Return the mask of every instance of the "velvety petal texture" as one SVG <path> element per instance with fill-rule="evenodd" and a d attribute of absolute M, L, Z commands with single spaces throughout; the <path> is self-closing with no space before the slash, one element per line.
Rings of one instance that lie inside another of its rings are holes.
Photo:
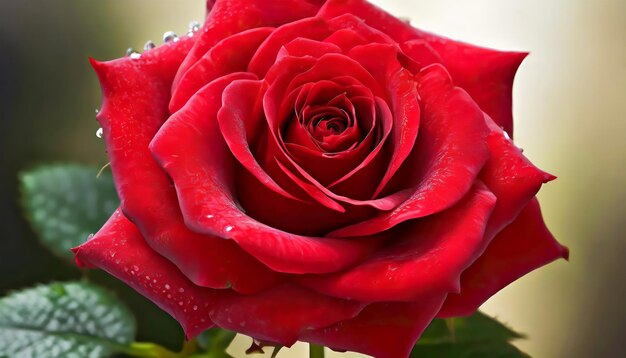
<path fill-rule="evenodd" d="M 383 358 L 406 357 L 432 318 L 472 314 L 486 299 L 523 275 L 558 258 L 567 258 L 567 249 L 556 242 L 544 224 L 536 197 L 542 185 L 556 178 L 534 166 L 512 140 L 511 94 L 514 74 L 526 54 L 492 50 L 454 41 L 418 30 L 364 0 L 207 0 L 207 19 L 202 29 L 136 56 L 92 64 L 101 82 L 103 102 L 99 117 L 121 206 L 93 238 L 74 250 L 79 266 L 103 269 L 140 292 L 180 322 L 189 338 L 215 326 L 250 335 L 256 339 L 288 346 L 299 340 Z"/>

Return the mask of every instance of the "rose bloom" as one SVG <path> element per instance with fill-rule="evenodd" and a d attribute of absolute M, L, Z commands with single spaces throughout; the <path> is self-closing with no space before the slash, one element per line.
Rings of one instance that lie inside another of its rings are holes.
<path fill-rule="evenodd" d="M 121 207 L 92 239 L 75 250 L 79 265 L 104 269 L 128 284 L 176 318 L 190 338 L 215 325 L 262 340 L 288 346 L 299 340 L 380 357 L 406 357 L 425 328 L 434 318 L 470 315 L 489 297 L 529 271 L 568 254 L 545 228 L 535 193 L 554 177 L 534 167 L 512 141 L 512 83 L 516 70 L 527 53 L 496 51 L 462 43 L 419 30 L 363 0 L 209 0 L 206 24 L 199 30 L 142 53 L 108 62 L 91 61 L 103 86 L 103 107 L 97 118 L 102 126 Z"/>

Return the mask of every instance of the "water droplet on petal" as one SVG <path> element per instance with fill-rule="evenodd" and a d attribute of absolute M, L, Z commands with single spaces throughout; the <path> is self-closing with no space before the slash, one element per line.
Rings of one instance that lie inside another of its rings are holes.
<path fill-rule="evenodd" d="M 127 49 L 125 53 L 126 56 L 130 56 L 132 54 L 137 52 L 132 48 L 127 48 Z"/>
<path fill-rule="evenodd" d="M 144 46 L 144 51 L 148 51 L 154 49 L 156 46 L 154 42 L 152 41 L 147 41 Z"/>
<path fill-rule="evenodd" d="M 184 304 L 184 302 L 182 301 L 180 301 L 178 302 L 179 306 L 183 306 Z"/>
<path fill-rule="evenodd" d="M 96 116 L 97 115 L 98 115 L 100 111 L 99 109 L 95 109 Z"/>
<path fill-rule="evenodd" d="M 511 138 L 507 132 L 505 131 L 503 131 L 503 135 L 506 139 L 511 140 Z"/>
<path fill-rule="evenodd" d="M 232 231 L 234 228 L 233 226 L 229 225 L 225 227 L 225 231 L 228 232 Z"/>
<path fill-rule="evenodd" d="M 165 32 L 163 36 L 163 40 L 165 43 L 172 42 L 172 41 L 175 42 L 179 40 L 179 39 L 175 32 L 171 31 L 167 31 L 169 32 Z"/>
<path fill-rule="evenodd" d="M 215 216 L 210 214 L 205 217 L 209 219 L 215 218 L 213 217 Z"/>
<path fill-rule="evenodd" d="M 96 137 L 100 139 L 104 138 L 103 137 L 103 128 L 99 128 L 96 132 Z"/>
<path fill-rule="evenodd" d="M 199 306 L 195 305 L 192 307 L 195 312 L 198 308 L 198 307 Z"/>
<path fill-rule="evenodd" d="M 131 59 L 135 60 L 140 59 L 142 55 L 139 53 L 132 53 L 130 56 Z"/>
<path fill-rule="evenodd" d="M 189 32 L 197 32 L 200 28 L 200 23 L 197 21 L 193 21 L 189 23 L 189 27 L 188 28 Z"/>
<path fill-rule="evenodd" d="M 169 284 L 165 284 L 165 286 L 164 286 L 166 290 L 169 290 L 170 289 L 170 285 Z"/>
<path fill-rule="evenodd" d="M 184 293 L 186 291 L 182 288 L 181 287 L 178 291 L 181 293 Z"/>

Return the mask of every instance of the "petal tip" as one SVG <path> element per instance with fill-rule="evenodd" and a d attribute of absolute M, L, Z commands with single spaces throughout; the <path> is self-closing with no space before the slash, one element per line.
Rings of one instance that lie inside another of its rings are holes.
<path fill-rule="evenodd" d="M 569 262 L 570 260 L 570 252 L 569 248 L 563 245 L 560 245 L 561 257 L 562 258 Z"/>

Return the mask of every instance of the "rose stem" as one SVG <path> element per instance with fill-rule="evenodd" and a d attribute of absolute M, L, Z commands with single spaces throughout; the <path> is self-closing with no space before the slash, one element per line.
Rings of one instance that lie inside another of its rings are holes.
<path fill-rule="evenodd" d="M 325 355 L 323 346 L 313 344 L 309 344 L 309 351 L 310 353 L 309 358 L 324 358 Z"/>

